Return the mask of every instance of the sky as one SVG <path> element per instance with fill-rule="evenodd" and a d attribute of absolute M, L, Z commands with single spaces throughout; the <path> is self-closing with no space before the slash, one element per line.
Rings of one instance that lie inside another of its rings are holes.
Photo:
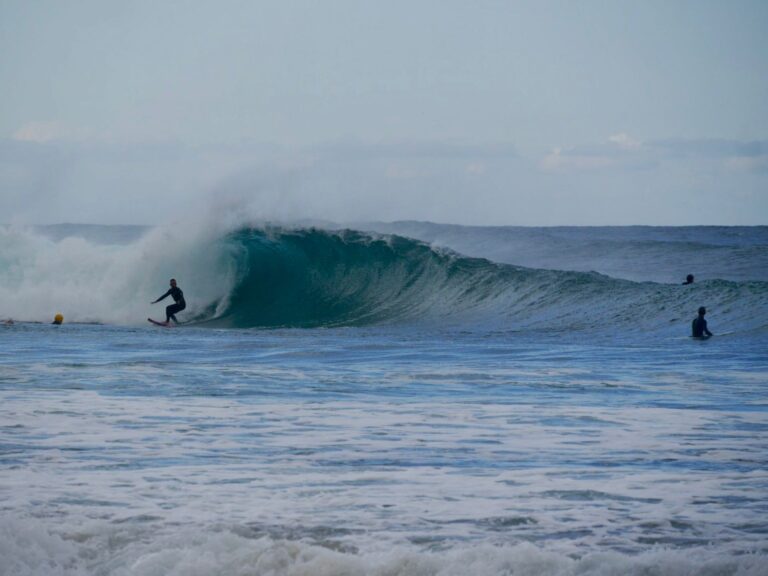
<path fill-rule="evenodd" d="M 267 219 L 386 220 L 410 219 L 481 225 L 768 225 L 768 1 L 654 0 L 635 1 L 349 0 L 218 1 L 0 0 L 0 223 L 41 224 L 63 222 L 118 224 L 164 224 L 199 214 L 233 211 Z"/>

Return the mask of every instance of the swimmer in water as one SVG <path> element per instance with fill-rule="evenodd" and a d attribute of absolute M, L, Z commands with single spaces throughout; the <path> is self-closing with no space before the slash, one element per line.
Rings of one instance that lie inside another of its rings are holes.
<path fill-rule="evenodd" d="M 692 322 L 692 337 L 702 339 L 711 337 L 713 334 L 708 330 L 707 323 L 704 317 L 706 313 L 706 308 L 702 306 L 698 310 L 698 315 Z"/>

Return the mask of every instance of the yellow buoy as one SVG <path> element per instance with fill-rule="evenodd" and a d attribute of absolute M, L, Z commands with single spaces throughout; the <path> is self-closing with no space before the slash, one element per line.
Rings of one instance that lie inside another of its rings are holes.
<path fill-rule="evenodd" d="M 58 324 L 56 325 L 62 324 L 64 319 L 62 314 L 61 313 L 57 313 L 54 318 L 53 324 Z"/>

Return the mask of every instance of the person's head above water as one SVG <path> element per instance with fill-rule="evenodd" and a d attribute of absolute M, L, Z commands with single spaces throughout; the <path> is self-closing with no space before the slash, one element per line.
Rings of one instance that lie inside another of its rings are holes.
<path fill-rule="evenodd" d="M 686 277 L 686 283 L 693 283 L 694 281 L 694 275 L 692 274 L 688 274 Z"/>
<path fill-rule="evenodd" d="M 706 313 L 706 308 L 702 306 L 703 307 L 699 307 L 698 312 L 698 313 L 700 316 L 704 316 Z"/>

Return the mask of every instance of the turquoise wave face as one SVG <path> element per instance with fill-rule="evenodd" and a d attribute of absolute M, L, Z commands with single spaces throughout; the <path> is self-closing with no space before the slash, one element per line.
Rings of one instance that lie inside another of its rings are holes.
<path fill-rule="evenodd" d="M 323 326 L 372 324 L 422 316 L 433 306 L 439 309 L 442 305 L 439 296 L 448 297 L 449 293 L 483 271 L 498 274 L 498 267 L 487 261 L 460 258 L 453 254 L 437 251 L 423 243 L 394 236 L 377 238 L 353 231 L 329 232 L 318 230 L 278 230 L 244 229 L 228 235 L 225 243 L 227 250 L 235 255 L 240 272 L 240 280 L 229 296 L 229 304 L 218 322 L 237 327 L 268 326 Z"/>
<path fill-rule="evenodd" d="M 291 327 L 354 326 L 389 323 L 434 323 L 454 326 L 476 324 L 484 327 L 514 330 L 543 330 L 554 333 L 579 330 L 613 333 L 665 333 L 686 335 L 698 307 L 703 305 L 709 308 L 711 326 L 716 332 L 764 329 L 768 326 L 768 283 L 715 280 L 688 286 L 621 280 L 595 273 L 532 269 L 496 263 L 480 258 L 469 258 L 400 236 L 374 236 L 352 230 L 332 231 L 313 229 L 243 228 L 226 235 L 221 241 L 222 257 L 230 259 L 238 278 L 224 300 L 215 302 L 197 319 L 210 325 L 228 327 Z"/>

